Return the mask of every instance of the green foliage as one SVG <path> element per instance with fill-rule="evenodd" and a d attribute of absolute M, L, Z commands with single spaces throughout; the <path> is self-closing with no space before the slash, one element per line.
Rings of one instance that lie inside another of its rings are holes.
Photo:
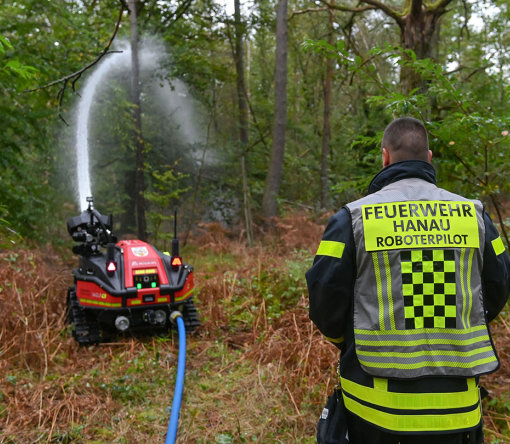
<path fill-rule="evenodd" d="M 94 21 L 90 15 L 82 14 L 83 9 L 65 0 L 45 1 L 26 0 L 21 2 L 0 2 L 0 99 L 0 144 L 2 151 L 0 158 L 0 188 L 2 192 L 0 203 L 3 208 L 3 218 L 9 222 L 11 229 L 28 239 L 48 240 L 48 236 L 60 236 L 61 231 L 55 219 L 64 219 L 62 202 L 69 197 L 69 175 L 63 180 L 57 176 L 55 166 L 60 161 L 60 154 L 57 150 L 57 129 L 60 125 L 57 115 L 56 89 L 27 92 L 23 91 L 49 82 L 76 70 L 84 61 L 88 50 L 95 51 L 85 40 L 96 34 L 101 34 L 101 30 L 94 26 L 82 26 L 84 20 L 90 20 L 89 25 Z M 78 36 L 84 40 L 75 41 Z"/>
<path fill-rule="evenodd" d="M 151 210 L 147 212 L 149 224 L 149 231 L 154 242 L 163 241 L 164 245 L 169 245 L 169 241 L 173 238 L 174 234 L 169 223 L 164 231 L 164 223 L 170 221 L 171 208 L 175 208 L 181 195 L 188 191 L 190 187 L 184 187 L 180 184 L 187 176 L 175 170 L 175 163 L 174 166 L 168 165 L 163 165 L 161 170 L 154 170 L 151 172 L 152 180 L 152 190 L 145 193 L 146 200 L 151 203 Z"/>
<path fill-rule="evenodd" d="M 146 394 L 148 390 L 147 383 L 138 381 L 129 375 L 118 378 L 111 382 L 102 384 L 101 387 L 113 399 L 121 402 L 125 404 L 129 402 L 137 402 L 135 403 L 143 402 L 146 397 Z"/>
<path fill-rule="evenodd" d="M 34 176 L 30 175 L 26 178 L 24 173 L 34 154 L 22 150 L 18 144 L 26 135 L 22 133 L 29 128 L 30 122 L 25 126 L 21 125 L 19 110 L 6 109 L 5 103 L 0 109 L 4 117 L 0 125 L 3 129 L 3 150 L 1 163 L 4 169 L 0 179 L 0 187 L 2 191 L 2 196 L 0 202 L 0 248 L 12 248 L 17 241 L 21 240 L 20 233 L 29 233 L 33 235 L 38 224 L 41 212 L 34 203 L 43 193 L 44 184 L 34 182 Z M 0 55 L 3 66 L 0 70 L 0 95 L 9 100 L 17 96 L 19 91 L 33 79 L 38 70 L 31 66 L 22 64 L 14 55 L 17 51 L 5 36 L 0 36 Z"/>
<path fill-rule="evenodd" d="M 316 54 L 324 55 L 329 58 L 337 59 L 338 62 L 342 62 L 351 65 L 354 61 L 358 62 L 362 60 L 358 57 L 354 60 L 353 58 L 349 57 L 349 53 L 345 46 L 345 42 L 342 40 L 337 41 L 336 45 L 333 45 L 323 40 L 315 40 L 307 39 L 303 42 L 302 47 L 304 51 L 312 51 Z"/>
<path fill-rule="evenodd" d="M 435 153 L 438 165 L 441 170 L 441 180 L 445 183 L 449 183 L 452 188 L 474 196 L 483 198 L 496 207 L 497 194 L 501 191 L 509 191 L 504 172 L 510 167 L 510 158 L 506 155 L 510 142 L 507 136 L 510 125 L 510 114 L 507 109 L 488 106 L 490 96 L 482 99 L 470 85 L 460 82 L 458 78 L 447 74 L 444 68 L 430 60 L 419 60 L 409 58 L 400 63 L 410 66 L 420 74 L 428 86 L 424 91 L 414 90 L 408 96 L 397 93 L 384 97 L 371 98 L 371 103 L 382 105 L 394 116 L 413 115 L 427 122 L 431 140 L 431 149 Z M 486 81 L 491 82 L 491 75 L 486 75 Z"/>
<path fill-rule="evenodd" d="M 4 62 L 0 76 L 0 84 L 5 85 L 14 83 L 20 79 L 24 81 L 32 80 L 38 71 L 35 67 L 23 64 L 17 58 L 10 58 Z M 14 52 L 14 48 L 7 38 L 1 35 L 0 36 L 0 56 L 4 57 L 7 56 L 6 51 Z M 21 84 L 17 85 L 21 87 Z"/>
<path fill-rule="evenodd" d="M 238 278 L 236 272 L 226 272 L 224 277 L 225 285 L 230 291 L 225 306 L 230 322 L 234 326 L 252 325 L 259 315 L 259 311 L 262 304 L 265 315 L 269 321 L 277 319 L 289 309 L 296 306 L 300 300 L 306 293 L 306 283 L 303 277 L 305 273 L 311 266 L 313 258 L 307 250 L 293 251 L 291 255 L 283 264 L 277 267 L 258 267 L 253 269 L 250 277 Z"/>
<path fill-rule="evenodd" d="M 31 80 L 38 71 L 35 67 L 24 65 L 18 60 L 14 59 L 8 61 L 4 66 L 4 71 L 11 71 L 24 80 Z"/>
<path fill-rule="evenodd" d="M 13 48 L 11 44 L 4 36 L 0 35 L 0 54 L 3 55 L 5 54 L 6 49 L 13 49 Z"/>
<path fill-rule="evenodd" d="M 414 89 L 410 94 L 404 94 L 398 91 L 389 91 L 387 95 L 383 96 L 379 96 L 375 95 L 368 98 L 367 102 L 369 105 L 383 108 L 393 116 L 400 116 L 416 114 L 418 110 L 426 109 L 428 105 L 428 98 L 421 94 L 417 94 L 418 89 Z M 360 137 L 354 144 L 363 143 L 363 137 Z"/>

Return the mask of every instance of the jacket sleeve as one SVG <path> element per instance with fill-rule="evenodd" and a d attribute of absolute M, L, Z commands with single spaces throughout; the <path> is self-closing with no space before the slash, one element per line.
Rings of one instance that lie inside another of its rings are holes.
<path fill-rule="evenodd" d="M 484 210 L 485 233 L 485 243 L 483 259 L 482 281 L 484 301 L 487 319 L 489 322 L 497 316 L 507 302 L 510 288 L 510 257 L 506 251 L 502 240 L 496 228 L 492 222 L 488 214 Z"/>
<path fill-rule="evenodd" d="M 344 332 L 347 319 L 351 314 L 354 284 L 356 276 L 355 257 L 355 249 L 350 214 L 345 207 L 331 218 L 324 233 L 312 266 L 306 274 L 309 296 L 309 315 L 311 319 L 326 338 L 340 348 L 343 342 Z"/>

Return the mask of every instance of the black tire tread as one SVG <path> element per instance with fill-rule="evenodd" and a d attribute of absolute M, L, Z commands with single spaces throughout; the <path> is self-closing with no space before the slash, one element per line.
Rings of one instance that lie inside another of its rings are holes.
<path fill-rule="evenodd" d="M 75 287 L 70 287 L 68 291 L 67 304 L 67 310 L 66 321 L 71 324 L 73 324 L 72 335 L 79 344 L 84 346 L 97 344 L 101 342 L 102 335 L 99 323 L 86 314 L 84 309 L 80 305 L 77 298 Z"/>
<path fill-rule="evenodd" d="M 182 313 L 185 327 L 187 333 L 191 333 L 195 331 L 201 324 L 199 319 L 198 312 L 192 298 L 188 298 L 183 307 Z"/>

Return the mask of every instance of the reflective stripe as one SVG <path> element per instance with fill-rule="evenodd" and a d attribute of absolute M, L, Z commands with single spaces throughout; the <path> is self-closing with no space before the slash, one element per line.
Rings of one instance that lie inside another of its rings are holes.
<path fill-rule="evenodd" d="M 332 338 L 325 336 L 324 337 L 325 339 L 331 342 L 338 344 L 340 344 L 344 342 L 344 337 L 342 336 L 338 338 Z"/>
<path fill-rule="evenodd" d="M 505 250 L 505 247 L 501 238 L 502 237 L 499 237 L 491 241 L 495 254 L 498 255 L 502 254 Z"/>
<path fill-rule="evenodd" d="M 355 329 L 356 341 L 356 345 L 365 347 L 357 347 L 358 351 L 363 351 L 370 347 L 374 347 L 378 351 L 383 352 L 382 347 L 391 347 L 398 346 L 402 350 L 394 349 L 390 351 L 407 351 L 420 345 L 428 345 L 431 350 L 431 345 L 456 346 L 465 346 L 475 344 L 485 346 L 490 344 L 489 334 L 485 326 L 477 326 L 472 328 L 463 330 L 443 329 L 439 328 L 408 330 L 391 330 L 383 331 Z M 473 350 L 473 346 L 467 349 Z"/>
<path fill-rule="evenodd" d="M 368 362 L 359 358 L 359 362 L 367 367 L 376 368 L 401 369 L 407 370 L 431 367 L 446 367 L 466 369 L 471 369 L 486 364 L 497 361 L 495 356 L 491 352 L 491 356 L 479 360 L 467 362 L 433 360 L 431 361 L 424 361 L 413 363 L 407 363 L 387 362 L 383 363 L 373 362 Z"/>
<path fill-rule="evenodd" d="M 387 391 L 387 380 L 379 378 L 374 378 L 374 388 L 361 385 L 341 377 L 341 383 L 345 405 L 347 409 L 364 419 L 386 429 L 396 431 L 427 431 L 460 430 L 476 426 L 481 418 L 481 412 L 479 404 L 479 393 L 474 378 L 467 378 L 467 390 L 460 392 L 434 393 L 400 393 Z M 401 414 L 381 411 L 376 407 L 395 410 L 402 410 Z M 417 413 L 424 410 L 435 410 L 434 414 Z M 367 406 L 350 397 L 352 396 L 373 406 Z M 460 413 L 450 410 L 470 410 Z"/>
<path fill-rule="evenodd" d="M 471 284 L 472 262 L 473 264 L 474 249 L 470 249 L 468 256 L 466 260 L 466 250 L 462 249 L 460 260 L 460 270 L 461 286 L 463 298 L 462 319 L 462 324 L 464 328 L 470 328 L 471 326 L 470 317 L 472 308 L 473 298 Z M 467 276 L 466 273 L 466 268 L 467 270 Z"/>
<path fill-rule="evenodd" d="M 363 340 L 358 340 L 355 342 L 359 345 L 388 346 L 412 346 L 428 344 L 435 345 L 441 344 L 448 345 L 468 345 L 477 343 L 481 342 L 480 338 L 463 339 L 456 340 L 446 339 L 425 339 L 419 340 L 415 340 L 410 343 L 410 339 L 396 340 L 377 340 L 373 341 Z M 481 338 L 484 340 L 489 341 L 488 335 Z"/>
<path fill-rule="evenodd" d="M 378 302 L 378 311 L 379 325 L 381 330 L 384 331 L 388 329 L 395 329 L 395 323 L 393 303 L 391 281 L 391 270 L 389 264 L 388 252 L 385 251 L 381 253 L 382 259 L 378 256 L 380 252 L 373 252 L 372 254 L 374 265 Z M 382 271 L 381 262 L 384 263 L 384 274 Z"/>
<path fill-rule="evenodd" d="M 480 422 L 481 416 L 480 408 L 478 405 L 474 410 L 463 413 L 458 413 L 419 415 L 403 415 L 386 413 L 361 404 L 354 400 L 344 395 L 344 402 L 347 409 L 355 414 L 376 425 L 390 430 L 403 432 L 434 431 L 462 430 L 474 427 Z"/>
<path fill-rule="evenodd" d="M 390 322 L 390 327 L 393 331 L 395 328 L 395 323 L 394 308 L 392 291 L 391 276 L 391 271 L 389 263 L 388 251 L 383 251 L 383 257 L 386 274 L 387 288 L 388 306 Z"/>
<path fill-rule="evenodd" d="M 382 287 L 381 276 L 378 257 L 378 252 L 372 253 L 374 265 L 375 274 L 377 291 L 378 302 L 379 308 L 379 327 L 381 331 L 386 330 L 384 323 L 384 307 L 382 295 Z"/>
<path fill-rule="evenodd" d="M 81 303 L 85 303 L 93 305 L 109 307 L 117 308 L 115 307 L 121 307 L 121 303 L 113 303 L 101 301 L 92 300 L 80 298 L 79 300 Z"/>
<path fill-rule="evenodd" d="M 357 351 L 359 361 L 365 369 L 385 369 L 384 374 L 374 373 L 380 376 L 391 376 L 391 370 L 417 370 L 440 366 L 452 369 L 475 369 L 480 373 L 484 373 L 494 369 L 498 362 L 493 350 L 488 333 L 485 326 L 479 326 L 465 330 L 443 329 L 439 328 L 416 330 L 416 334 L 408 330 L 377 331 L 355 330 Z M 463 371 L 466 376 L 471 376 L 468 372 Z"/>
<path fill-rule="evenodd" d="M 416 410 L 431 409 L 444 409 L 465 408 L 476 404 L 479 400 L 479 392 L 475 382 L 474 378 L 467 378 L 467 390 L 462 392 L 430 393 L 405 393 L 391 392 L 382 389 L 380 384 L 375 388 L 368 387 L 341 377 L 341 386 L 344 391 L 362 400 L 381 407 L 396 409 Z M 374 386 L 377 380 L 386 380 L 381 378 L 374 378 Z"/>
<path fill-rule="evenodd" d="M 432 328 L 408 330 L 390 330 L 382 332 L 376 330 L 358 329 L 354 330 L 357 335 L 379 336 L 381 335 L 388 336 L 392 335 L 397 336 L 406 336 L 410 342 L 414 336 L 423 337 L 436 334 L 443 337 L 449 335 L 456 335 L 477 336 L 486 331 L 485 325 L 479 325 L 468 329 L 462 330 L 442 328 Z"/>
<path fill-rule="evenodd" d="M 387 392 L 388 388 L 388 379 L 386 378 L 380 378 L 374 377 L 373 380 L 374 388 L 375 390 L 379 390 Z"/>
<path fill-rule="evenodd" d="M 342 257 L 345 246 L 345 243 L 333 241 L 322 240 L 318 248 L 316 255 L 328 256 L 340 259 Z"/>
<path fill-rule="evenodd" d="M 462 247 L 460 258 L 460 281 L 463 300 L 462 317 L 461 315 L 462 324 L 464 328 L 467 328 L 467 323 L 465 317 L 467 302 L 465 286 L 464 273 L 464 260 L 466 249 Z"/>
<path fill-rule="evenodd" d="M 468 310 L 466 318 L 467 322 L 467 328 L 471 327 L 470 317 L 473 303 L 473 297 L 471 283 L 472 264 L 473 262 L 474 249 L 471 249 L 469 254 L 468 263 L 467 287 L 468 291 Z"/>
<path fill-rule="evenodd" d="M 435 357 L 442 356 L 453 356 L 466 357 L 471 356 L 489 351 L 493 351 L 491 346 L 487 346 L 482 348 L 473 350 L 466 351 L 446 350 L 434 350 L 428 351 L 424 350 L 415 352 L 384 352 L 384 354 L 378 351 L 359 351 L 358 354 L 360 356 L 379 356 L 383 355 L 384 357 L 407 358 L 409 359 L 414 357 L 427 356 L 431 356 Z"/>
<path fill-rule="evenodd" d="M 193 287 L 192 289 L 188 291 L 188 292 L 183 295 L 177 296 L 175 297 L 175 301 L 181 301 L 187 298 L 193 293 L 194 289 Z"/>

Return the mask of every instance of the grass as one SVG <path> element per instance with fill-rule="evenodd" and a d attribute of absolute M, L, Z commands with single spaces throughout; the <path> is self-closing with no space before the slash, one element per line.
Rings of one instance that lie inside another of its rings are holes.
<path fill-rule="evenodd" d="M 197 290 L 196 303 L 204 325 L 197 334 L 188 338 L 187 367 L 178 438 L 179 443 L 315 443 L 315 426 L 323 406 L 335 383 L 336 350 L 323 339 L 308 319 L 306 291 L 303 275 L 314 254 L 305 247 L 318 245 L 323 223 L 314 224 L 302 217 L 279 222 L 277 234 L 250 250 L 218 229 L 207 231 L 190 246 L 183 249 L 184 259 L 195 266 Z M 71 269 L 56 254 L 46 250 L 21 250 L 0 253 L 0 299 L 4 314 L 0 329 L 0 431 L 0 443 L 130 443 L 163 442 L 170 414 L 178 350 L 176 334 L 152 337 L 119 337 L 112 343 L 80 348 L 73 340 L 63 318 L 66 290 L 72 282 Z M 482 378 L 482 383 L 489 388 L 492 396 L 484 402 L 487 443 L 510 443 L 510 401 L 508 391 L 510 376 L 509 314 L 505 312 L 496 321 L 493 330 L 502 363 L 501 371 Z"/>

